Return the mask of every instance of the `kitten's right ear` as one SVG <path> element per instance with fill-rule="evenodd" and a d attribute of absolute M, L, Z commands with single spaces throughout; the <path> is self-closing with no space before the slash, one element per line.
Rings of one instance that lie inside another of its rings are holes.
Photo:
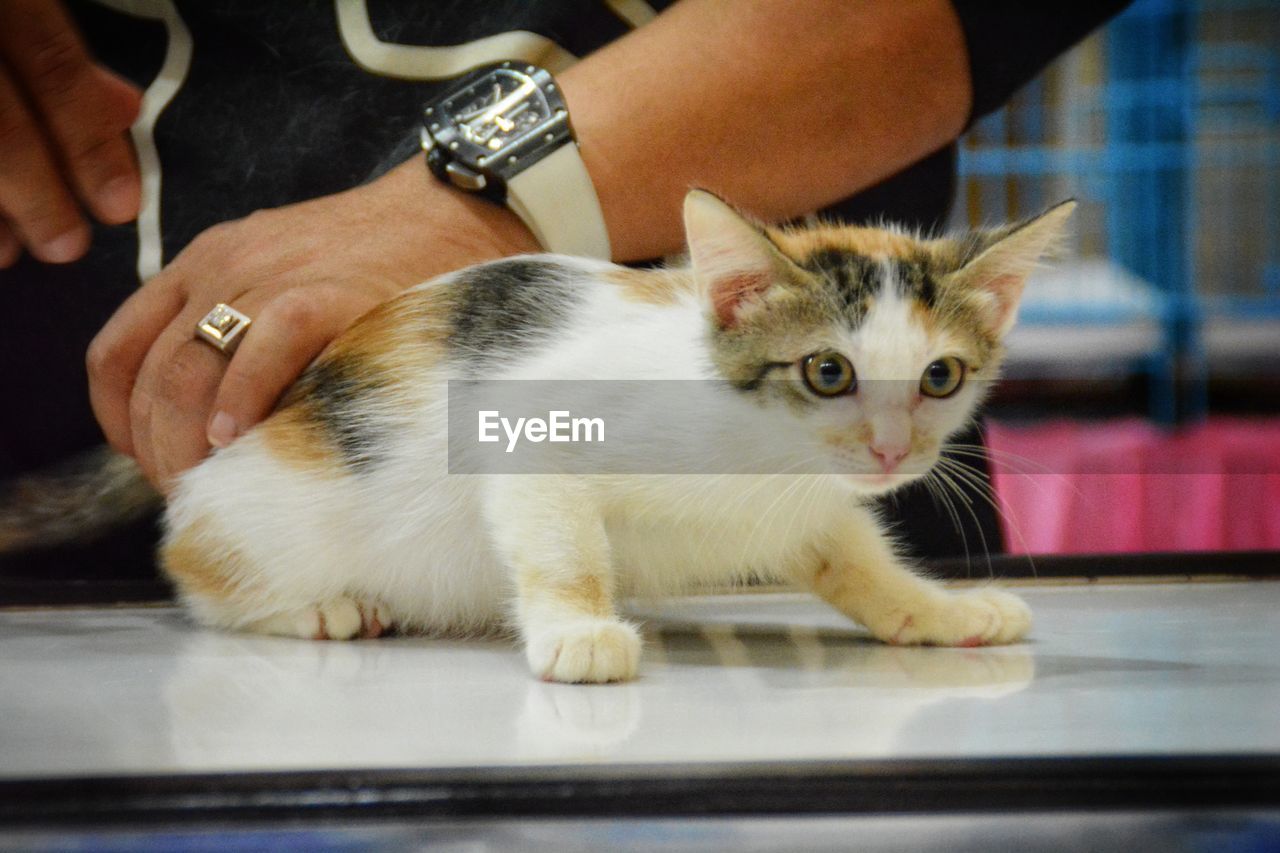
<path fill-rule="evenodd" d="M 723 329 L 735 326 L 758 304 L 771 288 L 794 278 L 794 265 L 777 248 L 761 229 L 711 193 L 695 189 L 687 194 L 684 204 L 684 223 L 693 272 L 708 294 L 717 321 Z"/>

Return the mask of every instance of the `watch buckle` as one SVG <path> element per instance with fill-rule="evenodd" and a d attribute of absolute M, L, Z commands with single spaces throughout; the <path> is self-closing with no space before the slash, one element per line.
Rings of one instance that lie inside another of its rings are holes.
<path fill-rule="evenodd" d="M 487 179 L 483 174 L 473 171 L 455 162 L 450 162 L 445 165 L 445 171 L 451 183 L 460 188 L 468 191 L 477 192 L 485 189 L 487 185 Z"/>

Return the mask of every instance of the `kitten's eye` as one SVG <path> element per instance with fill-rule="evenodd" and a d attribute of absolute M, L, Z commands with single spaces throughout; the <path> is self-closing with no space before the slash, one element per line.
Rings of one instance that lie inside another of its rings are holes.
<path fill-rule="evenodd" d="M 805 380 L 810 389 L 820 396 L 829 397 L 856 390 L 856 375 L 853 367 L 847 358 L 837 352 L 824 352 L 807 356 L 803 362 L 803 371 Z"/>
<path fill-rule="evenodd" d="M 920 392 L 927 396 L 937 398 L 945 398 L 955 393 L 962 384 L 965 374 L 965 364 L 957 358 L 948 355 L 931 363 L 925 370 L 921 378 L 920 385 Z"/>

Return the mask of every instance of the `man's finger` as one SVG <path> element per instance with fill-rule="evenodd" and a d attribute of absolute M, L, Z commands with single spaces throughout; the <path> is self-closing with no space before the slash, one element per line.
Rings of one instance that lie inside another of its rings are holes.
<path fill-rule="evenodd" d="M 129 296 L 90 344 L 86 357 L 89 380 L 90 401 L 95 415 L 111 446 L 123 453 L 130 454 L 134 452 L 130 407 L 134 387 L 144 361 L 161 334 L 182 311 L 187 299 L 175 277 L 162 273 Z"/>
<path fill-rule="evenodd" d="M 0 67 L 0 164 L 0 212 L 34 256 L 49 263 L 66 263 L 81 257 L 87 249 L 90 237 L 89 232 L 48 148 L 48 144 L 11 77 Z"/>
<path fill-rule="evenodd" d="M 361 313 L 373 304 L 343 289 L 300 289 L 285 292 L 266 305 L 252 321 L 221 382 L 208 424 L 207 436 L 210 445 L 224 447 L 240 434 L 263 419 L 273 410 L 281 396 L 310 362 Z"/>
<path fill-rule="evenodd" d="M 136 118 L 140 105 L 140 95 L 132 85 L 96 65 L 92 72 L 97 81 L 91 102 L 95 107 L 84 112 L 84 121 L 66 125 L 65 120 L 52 122 L 66 168 L 70 173 L 80 196 L 99 220 L 107 224 L 118 224 L 131 221 L 138 216 L 141 197 L 141 180 L 132 146 L 124 132 Z"/>
<path fill-rule="evenodd" d="M 10 72 L 52 142 L 79 195 L 100 219 L 109 223 L 121 223 L 136 217 L 140 190 L 138 173 L 131 149 L 123 134 L 136 116 L 142 100 L 137 88 L 95 64 L 61 3 L 44 0 L 8 0 L 0 5 L 0 51 Z"/>
<path fill-rule="evenodd" d="M 191 337 L 166 331 L 143 366 L 134 394 L 143 400 L 134 410 L 136 420 L 133 439 L 139 461 L 157 486 L 164 490 L 170 485 L 173 477 L 202 460 L 210 449 L 205 430 L 213 400 L 227 364 L 226 357 L 210 346 Z"/>
<path fill-rule="evenodd" d="M 128 414 L 133 454 L 154 484 L 163 491 L 169 486 L 173 477 L 200 461 L 210 450 L 207 428 L 214 400 L 228 364 L 228 356 L 195 336 L 196 325 L 214 305 L 188 301 L 157 336 L 142 360 L 128 402 Z M 252 316 L 265 302 L 265 298 L 251 293 L 232 300 L 233 304 Z"/>

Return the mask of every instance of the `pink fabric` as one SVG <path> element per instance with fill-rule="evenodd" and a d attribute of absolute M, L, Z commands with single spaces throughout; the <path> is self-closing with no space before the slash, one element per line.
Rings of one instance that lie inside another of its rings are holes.
<path fill-rule="evenodd" d="M 1205 424 L 1169 432 L 1137 419 L 1098 423 L 1061 421 L 1026 427 L 989 423 L 988 438 L 995 469 L 994 486 L 1004 517 L 1006 543 L 1012 553 L 1080 553 L 1151 551 L 1280 549 L 1280 420 L 1214 419 Z"/>

